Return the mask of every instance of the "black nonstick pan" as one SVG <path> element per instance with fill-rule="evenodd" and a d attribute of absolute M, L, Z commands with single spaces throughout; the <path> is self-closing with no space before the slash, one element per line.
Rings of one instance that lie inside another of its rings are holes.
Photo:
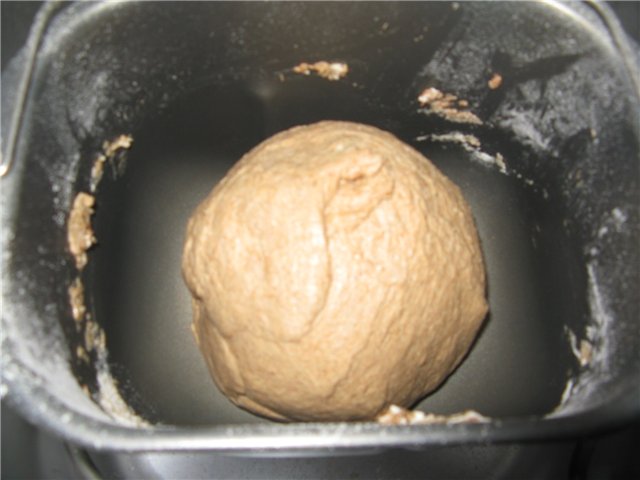
<path fill-rule="evenodd" d="M 576 436 L 620 425 L 640 415 L 640 248 L 640 150 L 638 69 L 636 56 L 606 8 L 596 3 L 515 2 L 429 3 L 263 3 L 189 2 L 89 3 L 46 3 L 35 21 L 28 44 L 5 70 L 2 79 L 2 393 L 24 416 L 75 443 L 96 449 L 139 451 L 203 450 L 269 454 L 292 451 L 333 453 L 346 449 L 405 447 L 549 439 Z M 474 212 L 487 265 L 490 315 L 468 358 L 440 389 L 416 406 L 427 413 L 450 414 L 473 408 L 491 419 L 488 423 L 387 426 L 372 423 L 276 424 L 237 409 L 217 391 L 190 334 L 190 298 L 179 271 L 186 222 L 193 208 L 243 153 L 277 131 L 326 119 L 357 121 L 390 131 L 425 154 L 462 189 Z M 79 273 L 67 244 L 68 216 L 77 193 L 91 191 L 95 198 L 94 230 L 97 243 L 89 250 L 87 266 Z M 470 122 L 438 111 L 418 99 L 428 87 L 455 97 L 455 108 L 478 118 Z M 319 61 L 345 63 L 349 73 L 338 81 L 294 72 L 296 64 Z M 74 320 L 68 288 L 80 278 L 87 316 Z M 121 135 L 132 136 L 132 146 L 108 150 Z M 102 180 L 95 182 L 95 162 L 105 157 Z"/>

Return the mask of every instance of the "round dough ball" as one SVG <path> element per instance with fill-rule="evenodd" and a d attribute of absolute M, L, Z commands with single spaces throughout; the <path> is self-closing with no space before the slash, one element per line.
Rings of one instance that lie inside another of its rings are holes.
<path fill-rule="evenodd" d="M 417 151 L 378 128 L 348 122 L 328 121 L 296 127 L 271 137 L 245 155 L 197 208 L 189 222 L 183 258 L 183 274 L 193 297 L 193 331 L 216 385 L 237 405 L 258 414 L 280 420 L 327 421 L 372 419 L 392 403 L 407 408 L 438 386 L 464 358 L 487 312 L 483 261 L 472 215 L 458 188 Z"/>

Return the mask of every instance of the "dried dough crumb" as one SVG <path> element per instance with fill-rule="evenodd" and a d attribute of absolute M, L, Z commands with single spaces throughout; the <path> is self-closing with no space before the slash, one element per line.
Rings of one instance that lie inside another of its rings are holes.
<path fill-rule="evenodd" d="M 445 93 L 433 87 L 430 87 L 423 90 L 418 97 L 418 102 L 430 112 L 452 122 L 459 123 L 464 123 L 480 125 L 483 123 L 475 114 L 467 110 L 459 110 L 459 108 L 466 108 L 469 104 L 467 100 L 463 100 L 452 94 Z"/>
<path fill-rule="evenodd" d="M 86 350 L 80 345 L 79 344 L 76 348 L 76 356 L 78 359 L 83 361 L 87 363 L 90 363 L 90 359 L 88 355 Z"/>
<path fill-rule="evenodd" d="M 304 62 L 292 68 L 294 72 L 305 75 L 310 75 L 313 71 L 319 76 L 327 79 L 331 81 L 336 81 L 346 76 L 349 70 L 349 66 L 345 63 L 335 62 L 331 63 L 325 61 L 321 61 L 311 64 Z"/>
<path fill-rule="evenodd" d="M 130 135 L 120 135 L 111 141 L 105 141 L 103 144 L 103 150 L 106 157 L 110 157 L 116 154 L 118 150 L 123 149 L 127 149 L 131 147 L 133 139 Z"/>
<path fill-rule="evenodd" d="M 502 76 L 498 73 L 494 73 L 491 78 L 487 83 L 489 88 L 493 90 L 498 89 L 501 85 L 503 80 Z"/>
<path fill-rule="evenodd" d="M 381 424 L 388 425 L 407 425 L 430 424 L 446 424 L 469 423 L 482 423 L 489 422 L 491 419 L 473 410 L 467 410 L 460 413 L 449 415 L 438 415 L 417 410 L 411 410 L 400 407 L 396 405 L 391 405 L 376 417 L 376 421 Z"/>
<path fill-rule="evenodd" d="M 91 225 L 91 217 L 94 211 L 95 198 L 91 195 L 84 192 L 81 192 L 75 197 L 68 221 L 68 227 L 67 236 L 69 249 L 75 259 L 76 266 L 80 271 L 86 266 L 87 260 L 87 251 L 96 241 Z"/>
<path fill-rule="evenodd" d="M 78 276 L 69 287 L 68 290 L 70 304 L 72 312 L 72 316 L 78 329 L 81 328 L 81 323 L 84 318 L 86 312 L 86 308 L 84 300 L 84 287 L 81 280 Z"/>
<path fill-rule="evenodd" d="M 113 140 L 103 142 L 103 152 L 98 155 L 92 167 L 90 181 L 90 191 L 95 192 L 103 176 L 105 163 L 110 160 L 113 160 L 116 154 L 121 150 L 129 149 L 133 143 L 133 139 L 131 135 L 120 135 Z"/>

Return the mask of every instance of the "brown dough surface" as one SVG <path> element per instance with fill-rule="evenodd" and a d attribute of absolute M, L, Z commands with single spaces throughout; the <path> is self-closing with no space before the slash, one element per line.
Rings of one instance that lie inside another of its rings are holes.
<path fill-rule="evenodd" d="M 487 312 L 484 265 L 472 215 L 458 188 L 417 151 L 378 128 L 348 122 L 327 121 L 293 128 L 269 138 L 244 156 L 196 209 L 188 225 L 182 265 L 184 277 L 193 297 L 194 319 L 191 327 L 217 386 L 237 405 L 261 415 L 283 420 L 324 421 L 372 419 L 392 404 L 407 408 L 439 385 L 464 358 Z"/>

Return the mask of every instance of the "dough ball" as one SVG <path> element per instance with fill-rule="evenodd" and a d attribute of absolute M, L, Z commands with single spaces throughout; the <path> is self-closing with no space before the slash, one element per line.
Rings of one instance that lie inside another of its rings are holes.
<path fill-rule="evenodd" d="M 372 419 L 391 404 L 408 407 L 442 383 L 467 353 L 487 312 L 483 261 L 472 215 L 459 189 L 417 151 L 378 128 L 348 122 L 326 121 L 285 131 L 266 140 L 244 156 L 196 209 L 189 221 L 183 259 L 183 274 L 193 298 L 193 332 L 216 385 L 237 405 L 258 414 L 279 420 L 328 421 Z"/>

